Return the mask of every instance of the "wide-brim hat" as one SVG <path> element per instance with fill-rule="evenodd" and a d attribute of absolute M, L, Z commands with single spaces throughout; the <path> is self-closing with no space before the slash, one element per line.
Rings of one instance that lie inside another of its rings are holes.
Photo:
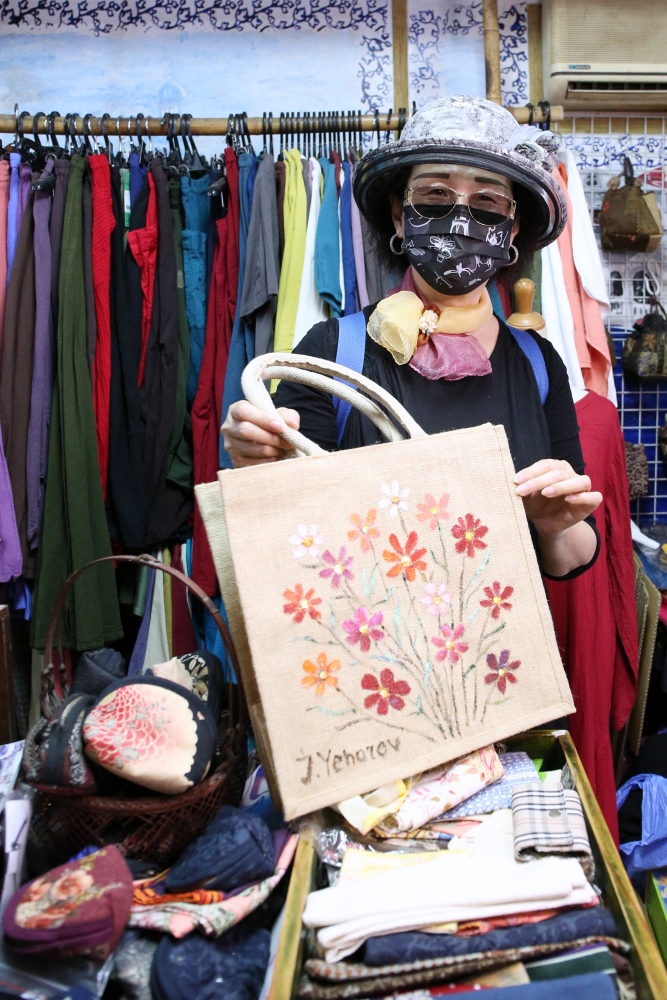
<path fill-rule="evenodd" d="M 511 113 L 494 102 L 471 96 L 458 95 L 430 101 L 409 119 L 398 140 L 371 151 L 359 160 L 354 181 L 354 195 L 360 210 L 373 227 L 380 230 L 385 227 L 389 211 L 387 179 L 391 171 L 421 163 L 444 162 L 464 166 L 479 166 L 506 177 L 516 186 L 520 186 L 529 200 L 533 224 L 538 236 L 538 248 L 544 247 L 556 239 L 566 225 L 567 211 L 563 193 L 551 175 L 552 157 L 560 145 L 558 136 L 533 126 L 519 125 Z"/>

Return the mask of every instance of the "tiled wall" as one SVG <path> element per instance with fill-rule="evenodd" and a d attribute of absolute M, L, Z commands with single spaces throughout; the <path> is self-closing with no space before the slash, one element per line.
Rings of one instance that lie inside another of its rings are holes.
<path fill-rule="evenodd" d="M 642 383 L 624 374 L 620 362 L 624 342 L 634 322 L 649 311 L 644 279 L 645 270 L 651 269 L 660 287 L 659 297 L 666 304 L 667 254 L 664 238 L 657 251 L 653 254 L 600 252 L 607 279 L 612 310 L 609 322 L 618 358 L 615 375 L 621 424 L 627 441 L 644 444 L 649 463 L 650 479 L 650 495 L 632 504 L 634 517 L 640 521 L 667 520 L 667 480 L 657 444 L 657 431 L 667 418 L 667 383 Z M 666 120 L 599 116 L 575 116 L 572 134 L 563 134 L 563 140 L 575 155 L 591 210 L 595 229 L 599 239 L 597 216 L 609 178 L 622 172 L 623 155 L 630 157 L 636 175 L 643 178 L 645 189 L 655 191 L 664 220 L 667 207 L 663 165 L 667 151 Z"/>

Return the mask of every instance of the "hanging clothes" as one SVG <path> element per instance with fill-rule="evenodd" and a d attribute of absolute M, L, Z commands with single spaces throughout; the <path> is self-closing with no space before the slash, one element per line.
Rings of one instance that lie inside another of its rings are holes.
<path fill-rule="evenodd" d="M 8 472 L 11 479 L 16 521 L 23 559 L 23 573 L 31 578 L 34 570 L 28 543 L 27 452 L 33 368 L 35 317 L 35 268 L 33 195 L 28 184 L 29 195 L 24 206 L 6 298 L 5 321 L 0 362 L 0 419 Z"/>
<path fill-rule="evenodd" d="M 244 321 L 240 307 L 236 308 L 233 324 L 221 406 L 221 421 L 224 421 L 230 406 L 244 397 L 241 387 L 241 376 L 247 364 L 254 356 L 254 340 L 252 328 Z M 238 158 L 239 228 L 239 262 L 237 292 L 235 303 L 240 303 L 243 289 L 247 250 L 247 238 L 251 213 L 253 186 L 258 167 L 254 151 L 242 153 Z M 219 468 L 231 468 L 231 462 L 224 448 L 222 437 L 219 432 Z"/>
<path fill-rule="evenodd" d="M 90 171 L 86 171 L 84 175 L 83 196 L 83 249 L 84 279 L 86 310 L 87 352 L 91 383 L 93 385 L 95 374 L 95 355 L 97 343 L 97 325 L 93 270 L 93 213 L 92 180 Z"/>
<path fill-rule="evenodd" d="M 613 765 L 610 738 L 610 719 L 615 729 L 622 729 L 634 704 L 638 665 L 638 647 L 633 555 L 628 508 L 628 493 L 624 443 L 616 407 L 603 397 L 589 391 L 575 406 L 584 460 L 594 489 L 603 492 L 603 502 L 595 514 L 600 537 L 600 553 L 594 565 L 582 576 L 568 581 L 546 580 L 558 642 L 571 686 L 576 713 L 569 717 L 569 729 L 608 826 L 618 845 L 618 826 Z"/>
<path fill-rule="evenodd" d="M 196 651 L 197 643 L 188 602 L 188 592 L 186 586 L 175 579 L 172 583 L 172 656 L 179 656 Z M 181 557 L 181 545 L 175 545 L 172 554 L 172 567 L 180 572 L 185 573 Z"/>
<path fill-rule="evenodd" d="M 284 207 L 286 182 L 286 164 L 281 154 L 281 158 L 275 163 L 277 202 L 279 241 L 279 255 L 281 268 L 284 256 L 285 240 Z"/>
<path fill-rule="evenodd" d="M 575 264 L 573 250 L 573 213 L 566 182 L 564 164 L 559 164 L 558 170 L 554 170 L 552 175 L 559 185 L 567 203 L 567 221 L 564 231 L 558 239 L 557 244 L 562 260 L 565 285 L 574 323 L 574 333 L 579 363 L 583 373 L 585 386 L 603 396 L 607 396 L 609 371 L 611 366 L 609 352 L 598 303 L 586 292 Z"/>
<path fill-rule="evenodd" d="M 275 328 L 274 347 L 275 351 L 288 351 L 292 348 L 305 250 L 306 228 L 306 194 L 303 178 L 300 153 L 296 148 L 285 153 L 285 165 L 286 175 L 284 208 L 285 248 L 281 267 L 280 286 Z"/>
<path fill-rule="evenodd" d="M 252 206 L 247 241 L 246 265 L 239 309 L 245 321 L 254 331 L 255 357 L 272 350 L 275 318 L 280 280 L 280 260 L 278 216 L 274 158 L 265 153 L 260 161 L 254 183 Z"/>
<path fill-rule="evenodd" d="M 352 197 L 351 174 L 351 168 L 349 162 L 342 162 L 342 168 L 344 175 L 344 183 L 341 189 L 340 208 L 341 232 L 341 244 L 344 284 L 344 315 L 350 315 L 358 311 L 359 307 L 358 303 L 356 273 L 354 255 L 351 210 Z"/>
<path fill-rule="evenodd" d="M 321 191 L 322 169 L 317 159 L 312 157 L 309 162 L 311 170 L 311 194 L 306 233 L 303 269 L 294 331 L 293 348 L 297 346 L 305 334 L 317 323 L 326 320 L 328 316 L 324 302 L 318 294 L 315 275 L 315 260 L 317 228 L 321 209 Z"/>
<path fill-rule="evenodd" d="M 0 160 L 0 350 L 2 342 L 7 281 L 7 223 L 9 198 L 10 168 L 7 160 Z"/>
<path fill-rule="evenodd" d="M 26 461 L 26 484 L 28 513 L 27 530 L 28 548 L 33 552 L 38 546 L 41 529 L 48 454 L 49 431 L 53 386 L 53 358 L 55 345 L 50 296 L 52 265 L 52 259 L 49 229 L 52 205 L 51 192 L 47 189 L 35 192 L 33 207 L 34 230 L 35 292 L 34 354 Z M 42 174 L 43 179 L 53 173 L 54 161 L 49 159 Z"/>
<path fill-rule="evenodd" d="M 11 172 L 10 177 L 9 194 L 7 214 L 7 276 L 6 280 L 8 285 L 13 263 L 18 235 L 18 221 L 17 217 L 19 189 L 19 168 L 21 161 L 20 153 L 10 153 L 9 159 Z"/>
<path fill-rule="evenodd" d="M 207 249 L 210 201 L 207 194 L 211 176 L 207 173 L 202 177 L 195 179 L 187 176 L 181 177 L 181 189 L 185 222 L 182 237 L 185 279 L 185 296 L 190 335 L 190 364 L 187 387 L 188 404 L 192 405 L 196 394 L 204 347 L 207 307 Z"/>
<path fill-rule="evenodd" d="M 569 382 L 572 389 L 585 389 L 584 378 L 576 348 L 574 330 L 574 323 L 565 285 L 562 260 L 557 244 L 553 243 L 541 251 L 542 271 L 541 298 L 541 310 L 547 326 L 542 332 L 557 350 L 567 368 Z"/>
<path fill-rule="evenodd" d="M 21 574 L 23 560 L 16 521 L 12 489 L 2 439 L 2 432 L 0 427 L 0 583 L 4 583 Z"/>
<path fill-rule="evenodd" d="M 179 353 L 177 387 L 168 471 L 168 480 L 185 489 L 193 489 L 193 455 L 191 421 L 187 406 L 187 384 L 190 362 L 190 335 L 186 309 L 185 290 L 184 263 L 182 241 L 182 200 L 180 178 L 169 178 L 168 183 L 171 211 L 177 272 L 178 325 L 179 335 Z"/>
<path fill-rule="evenodd" d="M 169 540 L 183 538 L 194 506 L 191 492 L 169 481 L 167 476 L 178 386 L 179 338 L 176 256 L 166 171 L 161 161 L 155 157 L 150 164 L 149 183 L 154 182 L 156 197 L 158 232 L 158 250 L 151 327 L 146 354 L 145 374 L 141 397 L 142 419 L 144 427 L 144 475 L 146 484 L 148 511 L 148 545 L 159 545 Z"/>
<path fill-rule="evenodd" d="M 332 317 L 340 317 L 343 293 L 340 282 L 340 230 L 338 208 L 338 192 L 335 166 L 326 158 L 320 158 L 323 180 L 323 194 L 317 229 L 315 255 L 315 277 L 318 294 L 329 307 Z"/>
<path fill-rule="evenodd" d="M 57 596 L 66 578 L 73 570 L 94 559 L 112 554 L 102 498 L 94 417 L 86 350 L 85 305 L 83 279 L 82 216 L 83 158 L 75 154 L 71 160 L 63 229 L 57 340 L 57 374 L 54 390 L 42 540 L 39 550 L 31 644 L 39 650 L 43 649 L 49 619 Z M 74 586 L 66 605 L 62 626 L 63 647 L 73 649 L 98 648 L 122 635 L 113 567 L 109 562 L 88 571 Z"/>
<path fill-rule="evenodd" d="M 96 422 L 98 455 L 103 499 L 106 500 L 109 453 L 111 371 L 110 285 L 111 281 L 111 237 L 116 224 L 114 216 L 111 193 L 111 177 L 108 159 L 104 153 L 88 156 L 92 182 L 93 210 L 92 256 L 97 338 L 95 353 L 93 384 L 93 400 Z"/>
<path fill-rule="evenodd" d="M 214 481 L 218 470 L 219 454 L 218 445 L 221 420 L 221 407 L 234 319 L 238 286 L 239 220 L 239 179 L 236 155 L 229 147 L 225 152 L 225 164 L 227 180 L 227 214 L 217 222 L 218 239 L 214 261 L 208 312 L 205 344 L 198 389 L 192 411 L 195 484 Z M 217 592 L 217 579 L 208 541 L 199 510 L 195 504 L 193 535 L 192 579 L 211 597 Z"/>
<path fill-rule="evenodd" d="M 127 241 L 141 273 L 142 307 L 141 336 L 141 347 L 138 378 L 139 388 L 143 386 L 146 367 L 146 356 L 151 329 L 154 300 L 158 247 L 158 221 L 157 200 L 154 177 L 149 174 L 148 181 L 148 199 L 145 224 L 142 228 L 132 229 L 127 233 Z"/>
<path fill-rule="evenodd" d="M 123 193 L 120 168 L 113 166 L 111 176 L 111 194 L 115 225 L 111 234 L 111 276 L 110 299 L 111 361 L 108 484 L 107 513 L 111 538 L 130 549 L 144 549 L 146 545 L 148 510 L 143 465 L 143 432 L 138 376 L 141 346 L 141 294 L 140 273 L 129 248 L 125 251 Z M 146 185 L 144 206 L 148 198 Z"/>
<path fill-rule="evenodd" d="M 356 200 L 352 196 L 351 201 L 351 220 L 354 260 L 356 275 L 358 297 L 360 310 L 366 308 L 370 303 L 366 277 L 361 220 L 359 209 Z"/>
<path fill-rule="evenodd" d="M 129 156 L 129 183 L 130 209 L 147 180 L 148 170 L 147 166 L 141 164 L 141 158 L 139 152 L 131 152 Z"/>
<path fill-rule="evenodd" d="M 70 170 L 70 159 L 56 159 L 54 167 L 56 178 L 51 215 L 50 230 L 52 263 L 51 280 L 51 298 L 52 320 L 55 332 L 57 327 L 59 312 L 59 281 L 64 218 Z"/>

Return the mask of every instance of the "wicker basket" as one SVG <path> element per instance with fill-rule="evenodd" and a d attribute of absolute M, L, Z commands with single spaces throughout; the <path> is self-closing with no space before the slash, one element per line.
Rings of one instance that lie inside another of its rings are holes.
<path fill-rule="evenodd" d="M 228 683 L 228 719 L 223 746 L 210 774 L 196 786 L 177 796 L 156 795 L 128 798 L 98 796 L 74 796 L 66 790 L 38 788 L 33 833 L 55 864 L 66 860 L 85 847 L 113 843 L 128 857 L 149 860 L 165 867 L 173 863 L 188 843 L 201 833 L 223 803 L 238 804 L 243 791 L 247 764 L 247 716 L 235 649 L 224 620 L 212 601 L 195 583 L 183 574 L 148 555 L 106 557 L 86 564 L 67 579 L 56 601 L 46 636 L 42 696 L 43 712 L 49 717 L 66 696 L 71 677 L 58 639 L 59 663 L 54 667 L 53 636 L 60 623 L 67 595 L 77 578 L 91 566 L 108 561 L 134 563 L 167 573 L 184 584 L 204 605 L 214 619 L 234 668 L 238 684 Z"/>

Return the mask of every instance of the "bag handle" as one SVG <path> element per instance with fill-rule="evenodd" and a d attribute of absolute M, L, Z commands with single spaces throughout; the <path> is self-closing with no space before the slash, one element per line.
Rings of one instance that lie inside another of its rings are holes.
<path fill-rule="evenodd" d="M 634 172 L 631 160 L 626 156 L 623 157 L 623 170 L 626 187 L 632 187 L 634 184 Z"/>
<path fill-rule="evenodd" d="M 417 438 L 428 436 L 400 403 L 385 390 L 361 374 L 335 363 L 318 358 L 287 353 L 274 353 L 257 357 L 246 366 L 241 378 L 242 390 L 247 400 L 272 416 L 278 413 L 263 382 L 274 378 L 302 384 L 345 400 L 369 418 L 389 441 L 402 440 L 406 437 Z M 306 455 L 324 454 L 323 450 L 298 431 L 285 427 L 281 434 L 297 452 Z M 397 428 L 387 414 L 398 424 Z M 357 389 L 361 389 L 366 395 L 362 395 Z M 385 412 L 376 404 L 382 404 Z"/>
<path fill-rule="evenodd" d="M 237 686 L 228 679 L 229 733 L 235 732 L 234 709 L 234 686 L 238 691 L 239 722 L 245 729 L 246 721 L 246 708 L 241 681 L 241 672 L 235 647 L 224 619 L 212 600 L 194 581 L 178 570 L 158 561 L 148 554 L 137 555 L 114 555 L 100 558 L 87 563 L 71 574 L 65 582 L 55 602 L 46 633 L 41 689 L 41 706 L 43 715 L 49 719 L 66 696 L 61 681 L 60 668 L 53 665 L 53 642 L 56 626 L 58 630 L 58 651 L 60 663 L 64 662 L 60 636 L 60 625 L 67 596 L 77 579 L 90 567 L 107 562 L 126 562 L 158 569 L 183 583 L 201 602 L 214 619 L 224 646 L 230 658 L 237 681 Z M 51 677 L 54 697 L 49 696 L 49 678 Z"/>

